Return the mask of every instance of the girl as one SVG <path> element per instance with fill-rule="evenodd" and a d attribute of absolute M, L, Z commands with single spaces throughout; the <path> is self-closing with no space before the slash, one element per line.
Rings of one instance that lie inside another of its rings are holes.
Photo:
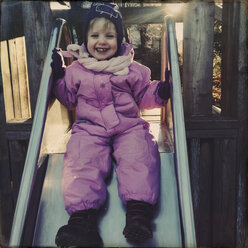
<path fill-rule="evenodd" d="M 67 225 L 60 228 L 56 237 L 56 245 L 61 246 L 103 246 L 102 240 L 98 232 L 97 221 L 98 210 L 106 200 L 106 189 L 105 180 L 111 169 L 111 154 L 115 158 L 119 195 L 126 207 L 126 224 L 123 233 L 129 242 L 140 243 L 152 237 L 152 226 L 153 206 L 156 202 L 159 194 L 160 160 L 157 143 L 149 132 L 149 124 L 140 117 L 140 109 L 147 109 L 165 106 L 170 95 L 169 82 L 150 81 L 150 69 L 132 60 L 134 53 L 131 44 L 123 43 L 123 26 L 122 17 L 117 5 L 109 3 L 93 3 L 84 21 L 84 44 L 80 46 L 74 44 L 68 46 L 67 51 L 78 59 L 65 69 L 62 53 L 59 49 L 54 49 L 53 56 L 52 69 L 54 82 L 53 91 L 58 100 L 69 109 L 76 108 L 76 120 L 72 127 L 72 134 L 67 146 L 67 150 L 64 157 L 62 185 L 65 207 L 70 217 Z"/>

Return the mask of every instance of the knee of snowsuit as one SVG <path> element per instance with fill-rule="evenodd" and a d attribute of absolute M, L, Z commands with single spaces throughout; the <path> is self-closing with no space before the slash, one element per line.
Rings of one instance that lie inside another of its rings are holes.
<path fill-rule="evenodd" d="M 66 209 L 69 215 L 76 211 L 94 208 L 98 208 L 106 201 L 106 187 L 105 180 L 111 171 L 112 161 L 111 155 L 112 151 L 116 162 L 115 169 L 118 181 L 118 190 L 120 198 L 124 203 L 129 200 L 137 200 L 155 204 L 157 200 L 159 192 L 160 166 L 160 158 L 157 143 L 144 125 L 138 125 L 117 135 L 111 136 L 100 136 L 92 135 L 83 130 L 72 135 L 67 145 L 67 150 L 65 154 L 64 161 L 62 184 L 63 197 Z"/>

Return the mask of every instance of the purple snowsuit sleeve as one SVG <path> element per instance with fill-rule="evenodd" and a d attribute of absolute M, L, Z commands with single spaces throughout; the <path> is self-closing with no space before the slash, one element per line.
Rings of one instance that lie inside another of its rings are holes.
<path fill-rule="evenodd" d="M 53 87 L 53 92 L 57 99 L 67 108 L 71 110 L 72 109 L 76 107 L 77 101 L 77 95 L 78 87 L 74 82 L 75 78 L 73 78 L 73 73 L 70 71 L 74 70 L 73 67 L 67 67 L 66 69 L 65 76 L 57 81 Z"/>
<path fill-rule="evenodd" d="M 158 89 L 159 83 L 160 81 L 155 80 L 151 81 L 151 74 L 150 69 L 145 66 L 135 62 L 135 64 L 132 68 L 131 70 L 133 70 L 131 74 L 135 72 L 136 75 L 133 86 L 133 92 L 135 100 L 138 105 L 140 109 L 147 109 L 160 108 L 165 106 L 167 102 L 167 101 L 160 98 L 158 94 Z"/>

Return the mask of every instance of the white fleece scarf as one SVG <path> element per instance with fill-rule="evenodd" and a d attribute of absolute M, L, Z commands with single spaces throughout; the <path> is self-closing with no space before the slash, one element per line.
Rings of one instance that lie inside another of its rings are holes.
<path fill-rule="evenodd" d="M 114 74 L 115 75 L 127 75 L 129 72 L 129 65 L 132 63 L 133 59 L 131 52 L 127 55 L 122 56 L 114 57 L 108 60 L 99 61 L 93 57 L 89 57 L 89 54 L 85 51 L 83 46 L 80 46 L 76 44 L 71 44 L 67 46 L 67 51 L 62 51 L 62 55 L 65 57 L 72 57 L 72 56 L 76 57 L 81 64 L 86 68 L 97 72 L 110 72 Z"/>

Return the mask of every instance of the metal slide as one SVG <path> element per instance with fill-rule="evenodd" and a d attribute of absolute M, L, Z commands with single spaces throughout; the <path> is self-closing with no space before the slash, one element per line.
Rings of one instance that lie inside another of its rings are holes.
<path fill-rule="evenodd" d="M 67 223 L 69 217 L 64 208 L 61 190 L 61 181 L 63 157 L 64 153 L 57 153 L 45 155 L 42 149 L 41 140 L 45 140 L 43 136 L 45 122 L 49 117 L 48 105 L 50 88 L 49 80 L 50 76 L 50 68 L 52 49 L 59 44 L 60 37 L 66 25 L 65 20 L 57 19 L 53 29 L 50 41 L 39 93 L 25 166 L 13 223 L 10 241 L 10 246 L 38 246 L 51 247 L 55 246 L 54 240 L 57 231 L 59 227 Z M 173 86 L 172 92 L 173 122 L 175 146 L 175 153 L 160 153 L 162 165 L 161 172 L 161 192 L 160 199 L 156 207 L 156 213 L 154 221 L 154 238 L 140 247 L 196 247 L 194 223 L 192 205 L 185 132 L 184 125 L 180 78 L 178 66 L 177 48 L 175 36 L 174 22 L 170 18 L 165 18 L 166 31 L 168 47 L 168 64 L 172 72 Z M 101 210 L 100 225 L 100 231 L 105 247 L 128 247 L 133 245 L 127 243 L 122 233 L 125 223 L 125 212 L 122 203 L 118 197 L 116 176 L 114 172 L 107 182 L 108 190 L 108 198 L 106 203 Z"/>

